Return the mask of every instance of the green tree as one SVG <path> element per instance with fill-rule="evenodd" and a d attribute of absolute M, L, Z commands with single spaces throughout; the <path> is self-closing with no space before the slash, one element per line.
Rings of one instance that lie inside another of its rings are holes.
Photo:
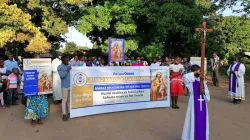
<path fill-rule="evenodd" d="M 78 48 L 77 46 L 78 50 L 86 50 L 84 51 L 89 50 L 89 47 L 87 46 L 78 46 Z"/>
<path fill-rule="evenodd" d="M 0 46 L 2 47 L 8 43 L 9 42 L 19 42 L 24 43 L 28 42 L 26 50 L 28 51 L 35 52 L 45 52 L 49 50 L 50 48 L 50 43 L 47 42 L 47 38 L 45 37 L 43 33 L 40 32 L 40 28 L 34 26 L 30 20 L 31 20 L 31 16 L 28 14 L 22 11 L 21 9 L 17 8 L 17 5 L 8 5 L 4 2 L 0 2 L 0 12 L 1 16 L 0 23 Z"/>
<path fill-rule="evenodd" d="M 71 53 L 77 51 L 75 50 L 79 50 L 78 49 L 77 45 L 73 42 L 68 42 L 65 44 L 65 48 L 64 52 L 67 53 Z"/>
<path fill-rule="evenodd" d="M 202 16 L 212 11 L 208 10 L 213 3 L 205 1 L 201 1 L 197 3 L 192 0 L 177 0 L 173 1 L 159 0 L 112 0 L 114 1 L 106 0 L 95 0 L 87 6 L 81 8 L 83 15 L 78 23 L 77 28 L 80 32 L 87 35 L 91 41 L 101 48 L 103 52 L 107 52 L 107 40 L 109 37 L 118 38 L 124 38 L 126 41 L 125 50 L 127 54 L 134 52 L 141 54 L 142 50 L 147 54 L 144 55 L 153 55 L 147 50 L 156 50 L 161 52 L 165 55 L 185 55 L 193 53 L 199 53 L 199 49 L 195 49 L 200 45 L 200 42 L 195 35 L 194 28 L 199 26 Z"/>
<path fill-rule="evenodd" d="M 215 39 L 220 41 L 221 47 L 222 48 L 226 58 L 228 58 L 233 55 L 243 52 L 250 51 L 250 33 L 249 35 L 250 29 L 250 19 L 245 17 L 227 16 L 229 17 L 224 17 L 219 20 L 215 26 L 215 31 L 217 31 L 217 36 L 216 34 Z"/>
<path fill-rule="evenodd" d="M 76 21 L 77 21 L 81 14 L 79 8 L 82 4 L 86 2 L 90 2 L 90 0 L 36 0 L 0 0 L 0 9 L 1 15 L 5 15 L 0 21 L 1 33 L 4 33 L 4 39 L 6 40 L 2 41 L 1 47 L 7 43 L 11 43 L 20 44 L 19 46 L 28 46 L 26 50 L 33 52 L 46 52 L 50 50 L 50 46 L 55 50 L 60 47 L 60 42 L 65 42 L 61 35 L 67 32 L 67 26 L 74 25 Z M 26 30 L 22 29 L 26 27 Z M 15 11 L 10 11 L 12 9 Z M 25 26 L 29 26 L 28 28 Z"/>

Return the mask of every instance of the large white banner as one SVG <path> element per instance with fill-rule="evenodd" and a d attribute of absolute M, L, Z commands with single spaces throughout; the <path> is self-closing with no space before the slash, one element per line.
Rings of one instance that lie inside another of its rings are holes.
<path fill-rule="evenodd" d="M 52 89 L 52 76 L 51 59 L 49 58 L 39 58 L 37 59 L 24 59 L 23 62 L 23 69 L 26 70 L 37 70 L 38 74 L 38 95 L 43 94 L 51 94 L 53 92 Z"/>
<path fill-rule="evenodd" d="M 201 66 L 201 57 L 191 57 L 190 60 L 190 64 L 193 65 L 195 64 Z M 207 58 L 205 58 L 204 69 L 205 73 L 207 73 Z"/>
<path fill-rule="evenodd" d="M 73 67 L 71 71 L 71 89 L 70 112 L 71 118 L 90 115 L 112 112 L 141 109 L 149 108 L 166 107 L 170 107 L 169 82 L 169 71 L 168 67 Z"/>

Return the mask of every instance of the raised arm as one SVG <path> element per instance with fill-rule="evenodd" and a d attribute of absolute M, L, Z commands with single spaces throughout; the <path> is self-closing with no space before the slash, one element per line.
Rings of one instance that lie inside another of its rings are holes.
<path fill-rule="evenodd" d="M 58 66 L 58 73 L 61 79 L 63 79 L 67 76 L 68 72 L 67 70 L 62 70 L 64 69 L 60 66 Z"/>

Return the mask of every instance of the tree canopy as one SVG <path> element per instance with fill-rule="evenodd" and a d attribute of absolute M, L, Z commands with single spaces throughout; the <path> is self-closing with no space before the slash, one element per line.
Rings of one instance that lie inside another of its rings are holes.
<path fill-rule="evenodd" d="M 149 57 L 152 55 L 183 55 L 191 53 L 190 48 L 198 47 L 197 44 L 197 40 L 194 34 L 194 28 L 199 26 L 203 14 L 208 12 L 209 3 L 205 1 L 197 3 L 191 0 L 184 1 L 180 0 L 173 1 L 157 0 L 115 0 L 111 1 L 107 0 L 101 0 L 97 1 L 94 1 L 90 4 L 81 8 L 83 14 L 78 23 L 77 28 L 81 33 L 86 34 L 93 43 L 96 43 L 97 46 L 106 47 L 103 51 L 107 51 L 107 40 L 109 37 L 124 38 L 126 42 L 125 52 L 128 53 L 134 51 L 141 55 L 151 54 L 144 57 Z"/>
<path fill-rule="evenodd" d="M 11 42 L 20 43 L 20 46 L 27 46 L 26 51 L 35 52 L 47 52 L 52 49 L 50 48 L 57 49 L 60 47 L 60 43 L 64 41 L 61 35 L 67 32 L 67 27 L 74 24 L 78 19 L 80 14 L 79 6 L 86 2 L 90 2 L 90 0 L 63 0 L 59 1 L 55 0 L 28 0 L 1 0 L 0 5 L 0 10 L 1 18 L 0 22 L 1 34 L 0 46 L 3 47 L 6 43 Z"/>
<path fill-rule="evenodd" d="M 81 33 L 86 35 L 94 44 L 93 48 L 100 50 L 104 53 L 108 53 L 108 37 L 126 39 L 125 46 L 125 51 L 127 55 L 136 54 L 148 58 L 165 55 L 170 56 L 174 56 L 178 55 L 185 56 L 199 56 L 201 43 L 201 34 L 194 31 L 195 27 L 201 27 L 200 23 L 204 15 L 210 17 L 206 20 L 209 28 L 214 28 L 214 32 L 207 35 L 207 56 L 214 51 L 218 52 L 222 56 L 227 58 L 231 55 L 244 51 L 249 51 L 249 37 L 247 33 L 249 29 L 249 20 L 248 16 L 236 17 L 222 17 L 216 13 L 217 10 L 232 6 L 236 3 L 241 2 L 245 12 L 249 15 L 249 2 L 245 0 L 234 1 L 218 0 L 212 2 L 207 0 L 173 0 L 169 1 L 163 0 L 59 0 L 7 0 L 2 0 L 0 3 L 0 12 L 1 16 L 0 23 L 0 47 L 12 46 L 23 48 L 27 51 L 32 52 L 46 52 L 55 50 L 59 48 L 61 43 L 65 41 L 63 37 L 69 26 L 75 26 Z M 66 46 L 65 51 L 72 51 L 77 49 L 88 50 L 86 47 L 80 47 L 70 41 Z"/>

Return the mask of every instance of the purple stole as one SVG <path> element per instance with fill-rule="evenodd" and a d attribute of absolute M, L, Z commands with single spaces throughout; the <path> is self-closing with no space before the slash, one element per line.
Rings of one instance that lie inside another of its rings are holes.
<path fill-rule="evenodd" d="M 194 102 L 194 123 L 195 121 L 194 128 L 194 140 L 206 140 L 206 133 L 207 125 L 206 127 L 207 115 L 207 111 L 206 102 L 204 98 L 204 94 L 202 97 L 203 101 L 199 101 L 200 97 L 200 83 L 199 81 L 195 81 L 194 83 L 193 81 L 193 90 L 194 96 L 193 94 Z M 202 111 L 201 109 L 200 107 L 202 107 Z"/>
<path fill-rule="evenodd" d="M 230 92 L 236 93 L 236 83 L 237 85 L 236 81 L 237 83 L 237 78 L 235 73 L 233 74 L 230 73 L 229 80 L 229 91 L 232 91 Z M 239 62 L 238 62 L 235 67 L 234 70 L 233 69 L 234 64 L 231 64 L 230 69 L 230 71 L 235 71 L 234 72 L 238 71 L 241 63 Z M 231 80 L 232 78 L 232 82 Z"/>

